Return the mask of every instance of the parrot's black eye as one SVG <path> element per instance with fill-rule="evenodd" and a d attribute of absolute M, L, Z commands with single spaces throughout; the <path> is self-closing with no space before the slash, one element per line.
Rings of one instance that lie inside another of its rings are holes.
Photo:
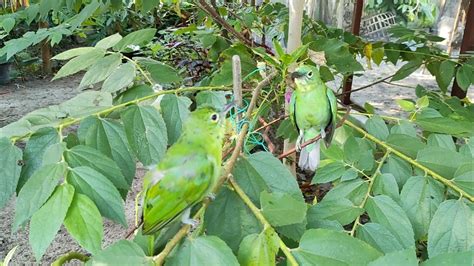
<path fill-rule="evenodd" d="M 313 72 L 311 71 L 307 73 L 307 77 L 311 78 L 313 76 Z"/>
<path fill-rule="evenodd" d="M 213 114 L 212 114 L 210 118 L 212 122 L 217 122 L 219 118 L 219 115 L 215 113 Z"/>

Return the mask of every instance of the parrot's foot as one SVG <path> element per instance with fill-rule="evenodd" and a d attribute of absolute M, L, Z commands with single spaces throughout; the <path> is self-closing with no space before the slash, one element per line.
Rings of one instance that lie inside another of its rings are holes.
<path fill-rule="evenodd" d="M 184 224 L 190 225 L 191 227 L 191 231 L 194 231 L 197 227 L 199 224 L 199 220 L 192 219 L 190 216 L 191 208 L 187 208 L 183 213 L 181 218 L 181 222 Z"/>
<path fill-rule="evenodd" d="M 299 134 L 296 141 L 295 150 L 298 152 L 300 152 L 302 148 L 301 145 L 301 143 L 303 139 L 304 135 L 304 131 L 300 130 Z"/>
<path fill-rule="evenodd" d="M 211 192 L 207 195 L 207 197 L 210 201 L 214 201 L 216 198 L 216 194 Z"/>
<path fill-rule="evenodd" d="M 297 142 L 295 146 L 295 148 L 296 152 L 300 152 L 302 148 L 301 145 L 301 143 Z"/>

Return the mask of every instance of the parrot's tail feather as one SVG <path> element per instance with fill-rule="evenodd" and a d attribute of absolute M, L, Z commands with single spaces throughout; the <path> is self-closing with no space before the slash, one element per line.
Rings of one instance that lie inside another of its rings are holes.
<path fill-rule="evenodd" d="M 320 157 L 320 141 L 318 140 L 309 152 L 307 147 L 306 147 L 301 150 L 298 165 L 302 170 L 308 170 L 315 171 L 318 165 L 319 165 Z"/>

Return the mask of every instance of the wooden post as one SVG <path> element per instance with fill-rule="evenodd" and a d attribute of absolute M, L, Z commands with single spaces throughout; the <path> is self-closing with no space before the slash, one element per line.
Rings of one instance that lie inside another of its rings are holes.
<path fill-rule="evenodd" d="M 471 0 L 468 9 L 467 13 L 464 33 L 462 42 L 460 50 L 460 55 L 465 53 L 468 51 L 474 51 L 474 0 Z M 456 78 L 455 77 L 451 93 L 451 96 L 455 96 L 461 99 L 465 98 L 467 94 L 467 90 L 463 91 L 457 84 Z"/>
<path fill-rule="evenodd" d="M 362 0 L 357 0 L 356 5 L 355 3 L 354 8 L 352 26 L 352 33 L 355 35 L 359 35 L 360 31 L 360 26 L 364 1 Z M 351 99 L 350 101 L 351 94 L 353 75 L 351 75 L 346 78 L 343 88 L 343 90 L 341 98 L 343 104 L 347 105 L 351 104 Z"/>
<path fill-rule="evenodd" d="M 448 48 L 447 47 L 447 52 L 448 56 L 451 56 L 452 51 L 453 47 L 453 43 L 455 34 L 456 34 L 459 22 L 459 20 L 462 9 L 463 0 L 460 0 L 458 6 L 458 7 L 456 15 L 454 19 L 453 27 L 450 34 Z"/>
<path fill-rule="evenodd" d="M 46 39 L 42 41 L 41 40 L 40 46 L 41 44 L 42 64 L 42 68 L 43 74 L 47 75 L 51 75 L 52 74 L 51 55 L 51 47 L 50 42 Z M 39 24 L 39 28 L 48 28 L 48 22 L 44 21 L 40 21 Z"/>
<path fill-rule="evenodd" d="M 242 99 L 242 82 L 241 67 L 241 63 L 240 58 L 237 54 L 232 57 L 232 62 L 233 84 L 233 89 L 234 99 L 236 106 L 236 113 L 240 110 L 241 110 L 243 102 Z M 237 114 L 236 119 L 236 124 L 241 118 L 241 114 Z"/>

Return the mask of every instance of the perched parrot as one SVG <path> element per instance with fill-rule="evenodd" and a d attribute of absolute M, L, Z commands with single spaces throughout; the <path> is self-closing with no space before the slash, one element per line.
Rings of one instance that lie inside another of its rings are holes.
<path fill-rule="evenodd" d="M 325 85 L 321 78 L 317 67 L 303 65 L 295 69 L 291 76 L 297 86 L 292 94 L 289 107 L 290 117 L 297 129 L 299 134 L 296 143 L 296 148 L 300 153 L 298 166 L 302 169 L 315 171 L 320 161 L 320 140 L 301 149 L 301 144 L 315 137 L 320 133 L 327 147 L 332 139 L 336 125 L 337 102 L 333 91 Z"/>
<path fill-rule="evenodd" d="M 222 157 L 222 144 L 225 131 L 225 114 L 229 108 L 220 112 L 210 107 L 201 107 L 190 114 L 183 126 L 181 136 L 168 150 L 166 154 L 156 168 L 148 172 L 144 179 L 143 219 L 143 234 L 152 234 L 158 231 L 172 221 L 181 217 L 183 223 L 195 225 L 195 221 L 189 218 L 191 208 L 205 197 L 209 195 L 217 180 L 220 172 Z"/>

